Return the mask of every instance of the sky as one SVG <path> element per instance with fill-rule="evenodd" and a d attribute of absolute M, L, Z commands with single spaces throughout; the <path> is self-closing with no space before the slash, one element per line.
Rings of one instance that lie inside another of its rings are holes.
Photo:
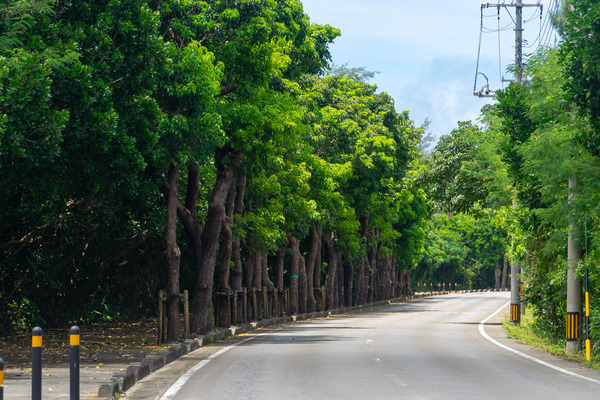
<path fill-rule="evenodd" d="M 458 121 L 476 121 L 483 106 L 494 101 L 473 96 L 481 25 L 481 1 L 475 0 L 301 0 L 312 23 L 328 24 L 340 29 L 342 33 L 330 47 L 333 64 L 361 67 L 378 72 L 371 82 L 377 85 L 380 91 L 389 93 L 394 99 L 398 111 L 408 110 L 413 121 L 420 127 L 426 119 L 430 121 L 429 132 L 437 139 L 455 129 Z M 484 8 L 483 29 L 478 71 L 489 77 L 490 90 L 502 89 L 501 74 L 508 80 L 513 75 L 505 69 L 515 61 L 514 7 L 501 7 L 499 22 L 497 7 Z M 523 13 L 525 47 L 523 53 L 532 53 L 539 43 L 554 43 L 555 39 L 546 20 L 549 8 L 555 7 L 556 0 L 524 0 L 523 4 L 543 5 L 542 20 L 539 7 L 525 7 Z M 477 83 L 477 91 L 486 83 L 479 73 Z M 511 0 L 498 0 L 499 3 L 511 4 Z M 501 28 L 498 34 L 498 22 Z"/>

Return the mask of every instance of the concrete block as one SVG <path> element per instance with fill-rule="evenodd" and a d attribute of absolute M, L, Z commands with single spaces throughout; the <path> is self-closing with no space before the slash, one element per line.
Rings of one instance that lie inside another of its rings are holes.
<path fill-rule="evenodd" d="M 182 344 L 174 344 L 176 345 L 172 345 L 170 349 L 171 350 L 175 353 L 176 358 L 182 357 L 184 355 L 188 353 L 188 351 L 187 346 L 186 346 Z"/>
<path fill-rule="evenodd" d="M 207 346 L 209 343 L 207 337 L 203 335 L 198 335 L 196 338 L 196 339 L 199 343 L 201 348 L 202 347 Z"/>
<path fill-rule="evenodd" d="M 98 392 L 98 396 L 99 398 L 103 398 L 114 399 L 116 394 L 119 392 L 119 386 L 117 382 L 112 380 L 110 381 L 104 381 L 100 383 L 100 387 Z"/>
<path fill-rule="evenodd" d="M 146 376 L 149 375 L 150 371 L 149 365 L 148 363 L 138 362 L 133 362 L 128 366 L 126 371 L 132 373 L 134 376 L 135 381 L 138 381 L 142 379 Z"/>
<path fill-rule="evenodd" d="M 197 350 L 199 347 L 200 349 L 200 344 L 198 340 L 196 339 L 186 339 L 184 343 L 187 347 L 188 348 L 188 352 L 191 352 Z"/>
<path fill-rule="evenodd" d="M 118 387 L 120 392 L 125 392 L 135 384 L 135 380 L 134 375 L 130 370 L 129 374 L 127 371 L 119 371 L 114 373 L 112 378 L 118 383 Z"/>
<path fill-rule="evenodd" d="M 258 321 L 257 320 L 256 327 L 259 328 L 263 328 L 267 326 L 267 320 L 263 320 L 265 319 Z"/>
<path fill-rule="evenodd" d="M 147 363 L 149 367 L 150 372 L 153 372 L 159 369 L 164 366 L 165 363 L 163 357 L 158 355 L 147 355 L 142 362 L 143 363 Z"/>
<path fill-rule="evenodd" d="M 170 363 L 176 359 L 177 357 L 178 351 L 172 348 L 168 349 L 166 349 L 160 350 L 158 355 L 162 357 L 165 365 Z"/>

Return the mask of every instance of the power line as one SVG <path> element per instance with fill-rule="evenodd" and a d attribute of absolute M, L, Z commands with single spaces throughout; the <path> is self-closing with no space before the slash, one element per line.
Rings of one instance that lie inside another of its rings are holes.
<path fill-rule="evenodd" d="M 480 29 L 477 58 L 477 62 L 474 80 L 474 95 L 481 97 L 492 97 L 494 91 L 489 88 L 489 81 L 483 73 L 479 72 L 481 56 L 481 52 L 483 33 L 497 33 L 498 51 L 498 69 L 502 88 L 504 88 L 504 79 L 502 75 L 502 47 L 501 32 L 508 31 L 514 24 L 516 33 L 515 48 L 515 79 L 520 83 L 522 79 L 523 53 L 524 41 L 526 49 L 540 42 L 543 35 L 542 6 L 538 0 L 538 4 L 523 4 L 521 0 L 517 0 L 516 5 L 513 1 L 511 4 L 495 4 L 485 3 L 481 5 L 480 18 Z M 524 25 L 531 22 L 536 18 L 539 9 L 540 31 L 533 45 L 529 45 L 523 40 L 522 33 Z M 500 15 L 501 8 L 504 8 L 511 20 L 511 23 L 501 27 Z M 484 20 L 493 17 L 497 17 L 497 28 L 492 29 L 484 25 Z M 477 80 L 479 75 L 483 75 L 486 80 L 486 84 L 482 87 L 480 91 L 477 91 Z M 527 18 L 523 19 L 523 10 L 530 7 L 536 9 Z M 493 15 L 484 12 L 485 9 L 493 7 L 497 8 L 497 13 Z M 509 7 L 515 7 L 516 17 L 509 11 Z"/>

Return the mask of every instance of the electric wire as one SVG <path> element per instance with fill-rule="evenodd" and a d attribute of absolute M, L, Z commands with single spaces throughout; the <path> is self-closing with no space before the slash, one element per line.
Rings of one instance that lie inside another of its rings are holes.
<path fill-rule="evenodd" d="M 481 54 L 481 50 L 483 34 L 493 33 L 497 33 L 498 51 L 498 68 L 502 89 L 504 89 L 504 81 L 502 75 L 502 47 L 501 33 L 509 30 L 513 30 L 516 23 L 515 18 L 510 11 L 508 5 L 497 5 L 497 13 L 489 14 L 484 12 L 484 6 L 481 7 L 480 26 L 477 60 L 474 83 L 474 93 L 477 89 L 477 79 L 478 79 Z M 554 31 L 551 21 L 551 14 L 557 12 L 560 6 L 560 2 L 556 0 L 551 0 L 547 13 L 543 13 L 543 7 L 538 3 L 531 15 L 523 19 L 522 24 L 524 30 L 526 25 L 539 18 L 539 28 L 535 39 L 531 43 L 524 39 L 522 44 L 524 49 L 531 49 L 535 48 L 532 53 L 524 54 L 522 62 L 526 64 L 525 59 L 542 46 L 546 46 L 552 40 Z M 508 24 L 501 26 L 500 9 L 504 8 L 511 20 Z M 492 28 L 486 27 L 485 20 L 491 18 L 497 18 L 497 27 Z"/>
<path fill-rule="evenodd" d="M 500 8 L 498 8 L 497 18 L 498 28 L 498 59 L 499 77 L 501 84 L 502 90 L 504 89 L 504 85 L 502 73 L 501 49 L 500 18 Z"/>
<path fill-rule="evenodd" d="M 474 82 L 474 87 L 473 92 L 476 92 L 477 84 L 477 79 L 479 71 L 479 65 L 481 49 L 482 36 L 483 32 L 483 8 L 481 8 L 481 14 L 480 31 L 478 49 L 477 61 Z"/>
<path fill-rule="evenodd" d="M 539 21 L 540 19 L 539 27 L 539 31 L 537 36 L 533 42 L 529 45 L 525 47 L 527 48 L 532 48 L 539 42 L 541 35 L 542 31 L 543 19 L 543 10 L 544 9 L 540 8 L 540 14 Z M 536 52 L 538 48 L 539 50 L 539 44 L 538 47 L 536 48 Z"/>
<path fill-rule="evenodd" d="M 548 13 L 547 19 L 548 19 L 547 29 L 542 41 L 543 45 L 543 47 L 549 47 L 551 41 L 553 37 L 554 29 L 551 22 L 551 14 L 557 14 L 560 8 L 560 3 L 556 0 L 552 0 L 551 5 L 552 12 Z"/>

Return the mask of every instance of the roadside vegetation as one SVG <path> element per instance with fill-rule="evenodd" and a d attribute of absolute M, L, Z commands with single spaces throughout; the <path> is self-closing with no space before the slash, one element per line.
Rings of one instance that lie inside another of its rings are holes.
<path fill-rule="evenodd" d="M 562 9 L 553 19 L 563 39 L 554 47 L 540 49 L 529 56 L 523 71 L 526 78 L 522 86 L 512 82 L 505 90 L 495 92 L 496 103 L 483 107 L 478 126 L 465 121 L 449 135 L 442 137 L 421 173 L 427 196 L 434 209 L 456 219 L 461 214 L 463 220 L 472 218 L 487 227 L 492 236 L 484 240 L 483 253 L 490 256 L 489 264 L 500 256 L 509 263 L 517 260 L 524 270 L 520 277 L 524 283 L 523 298 L 531 308 L 526 323 L 522 328 L 511 329 L 511 334 L 557 352 L 558 347 L 564 346 L 566 325 L 567 239 L 570 221 L 573 225 L 571 232 L 581 253 L 576 274 L 577 279 L 583 280 L 585 268 L 589 268 L 590 296 L 590 335 L 593 343 L 592 356 L 596 360 L 600 353 L 598 340 L 600 285 L 600 254 L 598 250 L 600 243 L 600 179 L 600 134 L 600 70 L 595 58 L 600 45 L 598 6 L 596 1 L 574 0 L 563 3 Z M 434 229 L 428 230 L 425 248 L 432 247 L 427 241 L 444 234 L 458 244 L 459 233 L 464 237 L 469 228 L 456 229 L 452 236 L 444 233 L 448 226 L 434 223 Z M 460 246 L 454 246 L 452 254 L 461 254 Z M 570 190 L 569 180 L 577 183 Z M 478 258 L 482 266 L 486 259 Z M 586 333 L 581 325 L 582 337 Z"/>
<path fill-rule="evenodd" d="M 566 247 L 569 220 L 576 221 L 576 235 L 584 255 L 579 264 L 579 278 L 585 266 L 590 268 L 592 338 L 600 323 L 600 186 L 600 23 L 600 5 L 590 0 L 573 0 L 553 18 L 564 39 L 553 48 L 543 48 L 528 57 L 525 83 L 496 92 L 496 104 L 484 107 L 479 120 L 461 122 L 429 149 L 432 132 L 412 122 L 410 113 L 370 81 L 374 74 L 359 68 L 331 65 L 329 46 L 340 33 L 335 27 L 312 24 L 298 0 L 232 2 L 219 0 L 207 1 L 99 0 L 80 2 L 45 0 L 0 1 L 0 332 L 5 335 L 27 332 L 34 326 L 52 327 L 156 317 L 158 290 L 167 289 L 168 339 L 180 338 L 179 292 L 190 290 L 192 332 L 205 333 L 215 328 L 214 304 L 228 294 L 277 289 L 288 296 L 290 313 L 315 311 L 324 302 L 327 308 L 370 302 L 410 293 L 419 284 L 457 283 L 462 288 L 507 288 L 511 263 L 518 259 L 524 267 L 525 299 L 531 307 L 531 330 L 560 343 L 565 333 Z M 568 203 L 568 180 L 576 176 L 575 198 Z M 256 318 L 266 314 L 260 296 L 253 312 Z M 228 314 L 215 320 L 236 322 Z M 594 357 L 600 356 L 600 345 L 593 346 Z"/>

